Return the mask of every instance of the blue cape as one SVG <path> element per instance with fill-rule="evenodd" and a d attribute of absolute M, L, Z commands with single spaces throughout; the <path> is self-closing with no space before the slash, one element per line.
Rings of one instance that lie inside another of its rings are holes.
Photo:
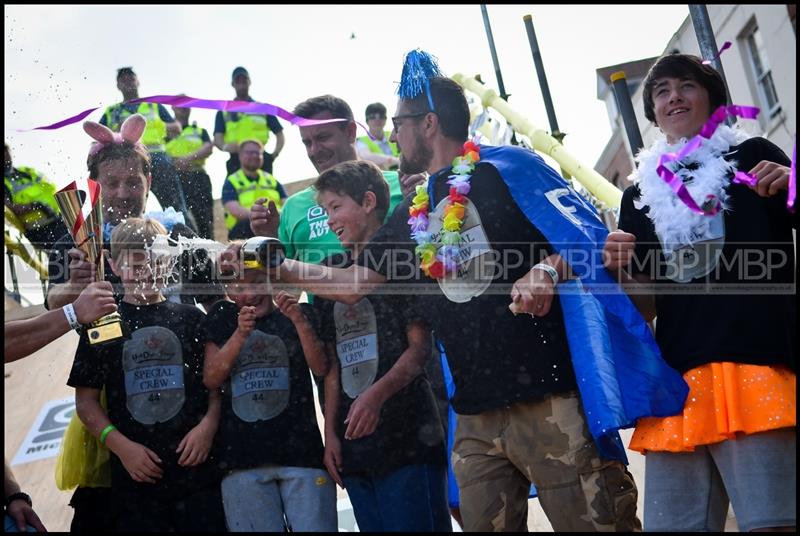
<path fill-rule="evenodd" d="M 506 184 L 515 202 L 529 220 L 570 265 L 579 279 L 561 283 L 558 288 L 573 365 L 589 430 L 602 457 L 628 462 L 618 430 L 634 426 L 638 418 L 649 416 L 669 416 L 682 412 L 689 388 L 679 373 L 666 364 L 646 322 L 625 293 L 603 267 L 601 253 L 608 231 L 594 208 L 572 189 L 569 184 L 534 152 L 514 146 L 481 146 L 479 165 L 493 165 Z"/>

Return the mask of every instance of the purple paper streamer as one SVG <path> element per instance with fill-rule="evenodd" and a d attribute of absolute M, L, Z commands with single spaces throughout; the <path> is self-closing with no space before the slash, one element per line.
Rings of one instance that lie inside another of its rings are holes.
<path fill-rule="evenodd" d="M 757 177 L 754 176 L 742 171 L 737 171 L 734 176 L 732 182 L 739 184 L 743 184 L 753 188 L 757 185 L 758 181 Z"/>
<path fill-rule="evenodd" d="M 717 108 L 702 128 L 699 135 L 705 138 L 710 139 L 720 124 L 725 120 L 728 115 L 741 117 L 747 119 L 755 119 L 761 110 L 757 107 L 735 105 L 725 106 L 724 105 Z"/>
<path fill-rule="evenodd" d="M 792 159 L 790 169 L 787 202 L 787 207 L 791 212 L 795 212 L 796 188 L 796 138 L 793 146 Z"/>
<path fill-rule="evenodd" d="M 710 59 L 700 62 L 704 65 L 709 65 L 715 60 L 719 58 L 725 50 L 726 51 L 731 46 L 731 42 L 730 41 L 726 41 L 715 56 Z"/>
<path fill-rule="evenodd" d="M 260 102 L 200 99 L 187 96 L 157 95 L 129 100 L 126 104 L 153 103 L 190 108 L 202 108 L 223 111 L 232 111 L 244 113 L 269 114 L 279 117 L 294 125 L 302 127 L 344 121 L 348 120 L 343 118 L 317 120 L 304 118 L 293 114 L 275 105 Z M 25 132 L 35 130 L 55 130 L 75 123 L 83 119 L 93 112 L 102 107 L 94 107 L 71 117 L 46 126 L 41 126 L 28 129 L 17 129 L 18 132 Z M 368 131 L 366 127 L 360 123 L 356 122 L 359 126 Z"/>
<path fill-rule="evenodd" d="M 15 129 L 19 132 L 26 132 L 36 130 L 55 130 L 82 120 L 94 111 L 101 107 L 96 107 L 83 111 L 76 115 L 49 125 L 37 127 L 30 129 Z"/>
<path fill-rule="evenodd" d="M 667 155 L 663 155 L 659 160 L 659 165 L 657 168 L 657 173 L 670 187 L 687 207 L 696 213 L 711 216 L 715 215 L 721 209 L 721 205 L 718 200 L 711 209 L 706 210 L 697 205 L 681 179 L 674 174 L 662 164 L 673 159 L 663 160 Z M 715 200 L 716 196 L 708 194 L 705 204 Z M 674 156 L 674 153 L 670 153 L 669 156 Z"/>
<path fill-rule="evenodd" d="M 661 155 L 658 162 L 657 173 L 670 187 L 686 206 L 696 213 L 711 216 L 717 214 L 722 207 L 718 199 L 713 207 L 707 210 L 698 206 L 680 178 L 670 171 L 665 165 L 670 162 L 681 160 L 700 147 L 703 138 L 710 139 L 718 127 L 728 115 L 751 119 L 756 118 L 761 109 L 755 107 L 736 105 L 729 106 L 721 106 L 717 108 L 702 128 L 700 133 L 687 142 L 683 148 L 676 153 L 666 153 Z M 732 181 L 751 185 L 757 179 L 743 172 L 737 172 Z M 708 194 L 704 206 L 715 200 L 716 196 Z"/>

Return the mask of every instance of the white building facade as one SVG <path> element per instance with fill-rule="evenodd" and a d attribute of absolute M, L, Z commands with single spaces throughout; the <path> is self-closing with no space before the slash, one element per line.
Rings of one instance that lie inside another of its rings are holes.
<path fill-rule="evenodd" d="M 706 5 L 718 48 L 729 40 L 733 45 L 720 56 L 732 104 L 760 107 L 761 112 L 756 120 L 739 120 L 744 129 L 753 134 L 765 137 L 777 145 L 790 157 L 796 133 L 796 38 L 795 5 Z M 622 120 L 618 113 L 613 91 L 607 77 L 610 67 L 598 69 L 598 98 L 606 102 L 612 127 L 612 136 L 595 166 L 596 170 L 623 189 L 630 184 L 626 178 L 635 167 Z M 662 135 L 659 129 L 647 120 L 644 115 L 640 70 L 635 68 L 643 60 L 612 66 L 624 71 L 627 66 L 636 70 L 634 77 L 628 79 L 632 102 L 645 148 Z M 691 18 L 687 16 L 665 48 L 664 55 L 674 51 L 700 56 L 700 50 Z"/>

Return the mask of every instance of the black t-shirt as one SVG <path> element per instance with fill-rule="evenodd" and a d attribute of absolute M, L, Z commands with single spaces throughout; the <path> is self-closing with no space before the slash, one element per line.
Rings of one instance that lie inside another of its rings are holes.
<path fill-rule="evenodd" d="M 724 212 L 724 243 L 720 259 L 710 273 L 682 284 L 671 279 L 659 239 L 647 214 L 649 207 L 633 204 L 640 194 L 636 186 L 628 187 L 622 197 L 619 228 L 636 236 L 636 261 L 632 265 L 632 272 L 648 274 L 658 285 L 656 297 L 656 338 L 665 359 L 672 367 L 682 372 L 707 363 L 724 361 L 762 365 L 786 365 L 795 370 L 796 307 L 794 302 L 795 266 L 792 230 L 796 221 L 786 208 L 787 192 L 767 198 L 761 197 L 747 186 L 731 183 L 728 189 L 730 209 Z M 747 172 L 764 159 L 788 166 L 791 162 L 777 146 L 762 138 L 753 138 L 731 148 L 725 159 L 738 162 L 737 169 Z"/>
<path fill-rule="evenodd" d="M 444 345 L 456 388 L 452 402 L 456 413 L 475 414 L 527 400 L 538 399 L 577 388 L 568 346 L 560 301 L 556 298 L 547 316 L 534 318 L 526 314 L 514 315 L 509 310 L 511 286 L 535 264 L 555 251 L 543 235 L 522 213 L 496 169 L 489 164 L 478 164 L 470 180 L 471 190 L 467 197 L 480 214 L 484 232 L 498 262 L 491 284 L 482 294 L 464 303 L 451 302 L 438 290 L 437 283 L 411 270 L 418 270 L 418 264 L 407 260 L 413 257 L 415 244 L 411 239 L 407 222 L 409 198 L 397 208 L 389 222 L 378 231 L 357 262 L 384 275 L 391 280 L 417 281 L 420 309 Z M 433 207 L 449 194 L 448 176 L 451 169 L 447 168 L 429 178 L 435 182 Z"/>
<path fill-rule="evenodd" d="M 195 467 L 178 466 L 179 454 L 175 452 L 181 440 L 205 415 L 208 405 L 208 393 L 202 381 L 204 351 L 200 327 L 204 314 L 195 307 L 165 301 L 157 304 L 138 306 L 125 302 L 120 303 L 119 313 L 128 327 L 130 338 L 98 347 L 90 345 L 86 333 L 82 333 L 68 382 L 73 387 L 106 388 L 108 417 L 122 434 L 154 451 L 162 461 L 163 476 L 156 484 L 136 483 L 116 456 L 111 457 L 112 487 L 124 493 L 157 494 L 167 500 L 176 500 L 184 497 L 190 492 L 211 483 L 220 476 L 213 453 L 205 463 Z"/>
<path fill-rule="evenodd" d="M 352 306 L 316 297 L 314 306 L 319 309 L 322 319 L 322 340 L 335 344 L 340 372 L 340 388 L 336 433 L 342 443 L 343 475 L 357 474 L 380 475 L 410 464 L 446 464 L 443 428 L 429 380 L 423 372 L 383 404 L 376 430 L 370 435 L 354 440 L 344 439 L 346 417 L 357 396 L 365 391 L 388 372 L 408 347 L 407 326 L 412 322 L 422 320 L 408 295 L 379 293 L 367 296 Z M 336 266 L 347 266 L 353 263 L 350 259 L 337 253 L 324 263 Z"/>
<path fill-rule="evenodd" d="M 248 338 L 223 388 L 222 412 L 219 437 L 223 463 L 228 470 L 253 468 L 266 464 L 286 466 L 323 468 L 323 445 L 316 417 L 310 373 L 297 332 L 291 320 L 277 309 L 257 321 L 255 329 Z M 230 301 L 220 301 L 213 306 L 206 317 L 203 329 L 206 339 L 221 348 L 238 327 L 238 307 Z M 306 304 L 300 304 L 312 325 L 317 324 L 315 312 Z"/>

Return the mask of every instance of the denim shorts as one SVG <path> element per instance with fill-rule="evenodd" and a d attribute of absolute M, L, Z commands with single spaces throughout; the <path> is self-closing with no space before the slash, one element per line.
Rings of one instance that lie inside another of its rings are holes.
<path fill-rule="evenodd" d="M 221 486 L 226 520 L 230 532 L 281 532 L 285 531 L 308 532 L 334 532 L 338 530 L 336 505 L 336 485 L 325 470 L 314 468 L 281 466 L 268 464 L 256 468 L 233 471 L 224 478 Z"/>

